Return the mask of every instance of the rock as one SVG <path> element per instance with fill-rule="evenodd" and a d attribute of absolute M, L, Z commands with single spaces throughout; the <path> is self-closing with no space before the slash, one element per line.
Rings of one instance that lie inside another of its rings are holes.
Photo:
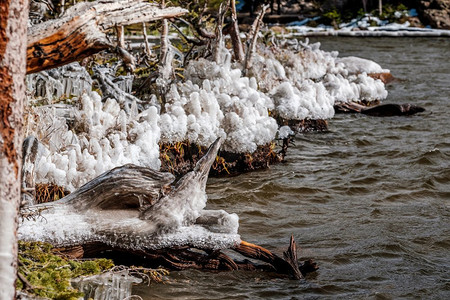
<path fill-rule="evenodd" d="M 433 0 L 429 1 L 423 0 L 425 1 L 421 1 L 422 15 L 423 19 L 429 23 L 433 28 L 444 29 L 450 29 L 450 0 Z"/>
<path fill-rule="evenodd" d="M 424 11 L 424 16 L 433 28 L 444 29 L 450 29 L 450 13 L 449 11 L 434 9 L 428 9 Z"/>
<path fill-rule="evenodd" d="M 424 26 L 423 24 L 418 17 L 408 17 L 408 22 L 409 22 L 411 27 L 416 27 L 423 28 Z"/>
<path fill-rule="evenodd" d="M 374 79 L 378 79 L 382 81 L 385 84 L 392 82 L 395 78 L 394 77 L 391 73 L 369 73 L 368 76 Z"/>

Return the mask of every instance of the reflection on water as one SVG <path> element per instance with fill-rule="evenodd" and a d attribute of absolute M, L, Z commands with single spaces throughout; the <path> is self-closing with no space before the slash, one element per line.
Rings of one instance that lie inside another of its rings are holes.
<path fill-rule="evenodd" d="M 289 236 L 293 233 L 301 250 L 300 257 L 316 259 L 320 267 L 319 271 L 308 276 L 306 281 L 300 282 L 265 273 L 239 272 L 214 273 L 194 271 L 172 272 L 169 283 L 163 285 L 141 286 L 133 291 L 146 299 L 167 298 L 198 299 L 239 299 L 366 298 L 386 299 L 401 297 L 450 299 L 450 131 L 449 127 L 450 85 L 450 39 L 397 38 L 311 38 L 311 42 L 321 41 L 323 50 L 339 50 L 341 56 L 353 55 L 375 60 L 384 68 L 388 68 L 399 80 L 388 85 L 389 95 L 385 103 L 411 103 L 425 107 L 427 111 L 416 116 L 379 118 L 360 115 L 338 115 L 331 121 L 329 133 L 298 135 L 295 147 L 289 149 L 287 163 L 274 166 L 269 170 L 223 179 L 210 179 L 208 183 L 209 209 L 225 209 L 240 216 L 240 234 L 244 240 L 257 243 L 280 254 L 287 247 Z"/>

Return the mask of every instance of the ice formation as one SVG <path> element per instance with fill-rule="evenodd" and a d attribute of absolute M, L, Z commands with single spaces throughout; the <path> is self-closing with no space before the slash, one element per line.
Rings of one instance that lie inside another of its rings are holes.
<path fill-rule="evenodd" d="M 277 115 L 285 119 L 301 120 L 306 119 L 328 119 L 334 117 L 334 110 L 333 106 L 336 101 L 348 102 L 353 101 L 384 99 L 387 95 L 384 85 L 380 80 L 375 80 L 368 76 L 367 73 L 386 71 L 374 62 L 356 57 L 340 59 L 337 52 L 327 52 L 320 49 L 320 43 L 310 44 L 307 39 L 306 42 L 288 41 L 276 49 L 264 49 L 254 64 L 253 71 L 258 80 L 260 87 L 268 93 L 274 102 L 274 109 Z"/>
<path fill-rule="evenodd" d="M 122 299 L 131 299 L 132 291 L 132 286 L 136 284 L 142 283 L 142 279 L 130 275 L 128 270 L 121 271 L 108 272 L 97 275 L 78 277 L 71 280 L 71 285 L 77 289 L 84 293 L 84 298 L 88 299 L 99 300 Z"/>
<path fill-rule="evenodd" d="M 334 100 L 327 91 L 322 83 L 315 83 L 310 80 L 304 80 L 300 90 L 288 82 L 281 83 L 270 92 L 275 104 L 277 114 L 284 119 L 304 120 L 302 119 L 330 119 L 334 114 L 334 107 L 333 109 Z"/>
<path fill-rule="evenodd" d="M 272 101 L 263 93 L 259 91 L 255 78 L 242 77 L 240 69 L 232 69 L 231 64 L 231 54 L 227 51 L 222 65 L 203 59 L 190 62 L 185 71 L 186 82 L 172 86 L 167 98 L 166 113 L 161 115 L 161 141 L 170 142 L 185 140 L 204 146 L 208 145 L 218 137 L 227 137 L 222 148 L 227 151 L 240 153 L 247 152 L 254 152 L 258 145 L 264 145 L 271 142 L 274 138 L 278 127 L 275 120 L 269 116 L 269 111 L 272 107 Z"/>
<path fill-rule="evenodd" d="M 28 133 L 36 136 L 48 148 L 37 165 L 37 182 L 53 182 L 72 191 L 107 170 L 128 163 L 159 169 L 159 144 L 187 141 L 206 147 L 218 137 L 224 137 L 223 150 L 240 153 L 254 152 L 258 146 L 268 144 L 276 137 L 278 125 L 269 112 L 273 112 L 274 116 L 292 120 L 333 118 L 334 113 L 333 104 L 337 102 L 383 99 L 388 95 L 383 83 L 368 76 L 367 72 L 387 71 L 374 62 L 358 58 L 338 58 L 338 53 L 322 51 L 319 44 L 294 41 L 284 41 L 280 47 L 261 48 L 253 61 L 251 76 L 243 76 L 242 71 L 232 65 L 230 52 L 224 47 L 220 48 L 220 63 L 202 59 L 190 61 L 185 70 L 185 81 L 169 86 L 165 105 L 160 112 L 156 104 L 140 113 L 136 104 L 123 110 L 116 99 L 102 99 L 96 92 L 86 91 L 91 83 L 86 77 L 86 71 L 78 65 L 46 73 L 49 80 L 46 86 L 40 86 L 36 83 L 29 83 L 29 88 L 45 90 L 45 95 L 59 96 L 67 93 L 76 96 L 72 101 L 78 99 L 79 106 L 57 105 L 32 107 L 28 119 Z M 130 78 L 126 78 L 121 87 L 125 93 L 129 92 Z M 81 75 L 75 76 L 77 69 Z M 54 78 L 48 74 L 56 74 Z"/>
<path fill-rule="evenodd" d="M 33 113 L 28 116 L 28 134 L 33 134 L 48 148 L 37 163 L 36 182 L 46 183 L 51 182 L 72 191 L 100 174 L 117 166 L 131 163 L 156 169 L 160 168 L 159 153 L 159 140 L 160 132 L 158 124 L 159 116 L 155 107 L 151 107 L 143 112 L 129 115 L 125 113 L 114 99 L 108 99 L 104 103 L 96 92 L 82 94 L 80 101 L 81 108 L 71 107 L 65 112 L 72 124 L 70 129 L 65 117 L 59 115 L 56 107 L 33 107 Z"/>
<path fill-rule="evenodd" d="M 404 23 L 398 23 L 403 16 L 417 16 L 417 13 L 414 9 L 409 11 L 398 11 L 394 12 L 394 17 L 398 20 L 390 24 L 388 20 L 382 20 L 375 16 L 369 14 L 353 19 L 349 22 L 339 24 L 339 29 L 336 29 L 332 26 L 328 26 L 321 24 L 316 27 L 312 27 L 305 25 L 311 21 L 318 21 L 320 18 L 305 19 L 301 21 L 296 21 L 289 23 L 286 29 L 292 33 L 288 35 L 291 38 L 297 36 L 307 36 L 311 35 L 330 36 L 390 36 L 394 37 L 403 36 L 450 36 L 450 30 L 426 28 L 412 27 L 409 21 L 405 21 Z"/>
<path fill-rule="evenodd" d="M 348 70 L 349 74 L 368 73 L 389 73 L 391 72 L 387 69 L 383 69 L 380 65 L 373 61 L 367 59 L 351 56 L 348 57 L 336 58 L 337 63 L 341 63 L 344 64 L 345 68 Z"/>
<path fill-rule="evenodd" d="M 220 139 L 217 139 L 205 155 L 197 163 L 194 170 L 183 176 L 173 187 L 168 194 L 163 196 L 152 205 L 143 207 L 140 210 L 129 205 L 122 206 L 114 204 L 107 209 L 103 205 L 108 200 L 99 195 L 92 195 L 91 189 L 77 195 L 78 191 L 58 202 L 47 205 L 30 206 L 31 210 L 44 208 L 37 219 L 28 219 L 22 220 L 18 233 L 20 238 L 24 240 L 39 240 L 49 242 L 55 245 L 62 246 L 98 241 L 114 246 L 136 249 L 157 249 L 167 247 L 186 245 L 202 248 L 218 249 L 231 247 L 240 242 L 237 232 L 239 226 L 237 214 L 229 214 L 223 210 L 217 211 L 204 210 L 207 201 L 206 190 L 206 183 L 211 165 L 215 161 L 220 145 Z M 87 201 L 90 205 L 86 208 L 81 205 Z"/>
<path fill-rule="evenodd" d="M 283 126 L 279 128 L 278 133 L 278 137 L 279 139 L 283 139 L 287 138 L 292 135 L 294 135 L 294 133 L 290 127 L 288 126 Z"/>
<path fill-rule="evenodd" d="M 383 83 L 368 76 L 367 72 L 378 71 L 382 68 L 372 62 L 356 58 L 338 59 L 338 53 L 321 51 L 320 44 L 299 43 L 295 41 L 277 48 L 262 48 L 256 56 L 248 77 L 232 65 L 230 52 L 223 47 L 219 48 L 219 63 L 201 59 L 189 62 L 184 73 L 185 80 L 167 87 L 166 102 L 161 109 L 152 103 L 138 106 L 132 96 L 128 107 L 119 104 L 120 99 L 102 98 L 95 92 L 89 90 L 91 82 L 76 83 L 81 77 L 50 76 L 51 72 L 45 73 L 42 82 L 45 86 L 29 83 L 29 89 L 45 91 L 45 97 L 74 96 L 73 105 L 60 104 L 30 108 L 27 118 L 27 134 L 36 136 L 46 148 L 37 164 L 36 183 L 51 182 L 73 191 L 95 177 L 115 167 L 130 163 L 155 169 L 160 167 L 159 144 L 187 141 L 207 147 L 219 137 L 224 140 L 222 149 L 231 152 L 254 152 L 258 146 L 272 142 L 276 136 L 283 139 L 294 133 L 287 125 L 279 129 L 276 120 L 269 114 L 289 120 L 328 119 L 334 116 L 333 104 L 337 101 L 353 101 L 382 99 L 388 96 Z M 108 210 L 94 209 L 81 213 L 63 202 L 43 211 L 37 220 L 23 220 L 18 231 L 19 238 L 27 240 L 44 240 L 60 246 L 91 241 L 100 241 L 115 246 L 123 245 L 135 249 L 146 248 L 155 249 L 189 244 L 196 247 L 215 249 L 232 247 L 240 242 L 237 215 L 219 211 L 206 211 L 205 178 L 190 183 L 193 189 L 178 195 L 171 193 L 143 212 L 114 209 Z M 124 78 L 119 95 L 129 93 L 130 78 Z"/>
<path fill-rule="evenodd" d="M 92 80 L 89 74 L 84 67 L 81 66 L 76 62 L 64 66 L 60 68 L 56 68 L 48 71 L 44 71 L 27 76 L 27 88 L 29 91 L 33 91 L 33 97 L 42 97 L 46 99 L 50 102 L 63 96 L 69 97 L 72 96 L 81 96 L 83 93 L 91 91 L 92 87 Z"/>
<path fill-rule="evenodd" d="M 67 246 L 89 242 L 103 242 L 112 246 L 126 247 L 137 250 L 145 248 L 152 249 L 159 249 L 168 247 L 188 245 L 205 249 L 221 249 L 233 247 L 240 242 L 240 237 L 237 233 L 238 225 L 238 218 L 236 214 L 229 214 L 220 230 L 215 231 L 197 224 L 182 225 L 168 233 L 156 234 L 155 228 L 149 221 L 139 219 L 137 214 L 127 214 L 111 211 L 109 218 L 105 214 L 100 215 L 95 212 L 89 212 L 82 214 L 76 212 L 66 205 L 57 205 L 44 211 L 34 220 L 22 220 L 18 230 L 18 239 L 29 241 L 45 241 L 58 246 Z"/>

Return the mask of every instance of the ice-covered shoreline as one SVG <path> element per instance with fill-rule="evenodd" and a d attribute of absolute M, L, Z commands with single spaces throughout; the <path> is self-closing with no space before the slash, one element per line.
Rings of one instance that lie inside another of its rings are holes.
<path fill-rule="evenodd" d="M 286 120 L 325 120 L 334 117 L 334 102 L 383 100 L 388 96 L 383 81 L 370 77 L 368 73 L 390 72 L 374 62 L 359 58 L 339 58 L 337 52 L 327 52 L 320 49 L 320 44 L 293 40 L 273 47 L 262 47 L 255 57 L 249 75 L 243 75 L 239 66 L 231 63 L 231 53 L 224 47 L 220 63 L 204 59 L 191 61 L 184 71 L 185 80 L 171 85 L 162 111 L 150 104 L 145 110 L 138 112 L 136 107 L 127 112 L 119 105 L 120 99 L 100 96 L 96 91 L 87 91 L 78 95 L 77 105 L 70 106 L 65 111 L 73 118 L 69 127 L 64 116 L 58 115 L 55 105 L 31 107 L 31 114 L 28 118 L 27 135 L 35 135 L 47 148 L 36 163 L 36 183 L 54 183 L 71 191 L 104 172 L 127 163 L 159 169 L 161 165 L 160 156 L 160 143 L 188 142 L 200 146 L 207 146 L 218 137 L 224 137 L 223 150 L 235 153 L 253 153 L 258 147 L 269 144 L 276 138 L 278 130 L 277 117 Z M 55 88 L 67 90 L 66 85 L 76 86 L 70 82 L 78 80 L 76 76 L 59 85 L 52 82 L 47 95 L 62 95 Z M 85 85 L 91 86 L 86 80 Z"/>
<path fill-rule="evenodd" d="M 350 22 L 337 25 L 336 27 L 320 24 L 314 27 L 308 26 L 309 22 L 320 20 L 319 16 L 313 19 L 305 19 L 301 21 L 297 21 L 287 24 L 285 28 L 288 33 L 282 35 L 284 38 L 289 38 L 308 36 L 335 36 L 358 37 L 450 37 L 450 30 L 427 27 L 418 27 L 414 26 L 408 21 L 410 17 L 417 17 L 417 13 L 415 9 L 409 10 L 397 11 L 393 14 L 398 21 L 390 22 L 389 20 L 380 18 L 371 14 L 366 14 L 358 18 L 354 18 Z M 409 18 L 402 23 L 401 18 Z"/>
<path fill-rule="evenodd" d="M 352 30 L 348 28 L 338 29 L 338 30 L 331 28 L 323 27 L 294 26 L 286 28 L 293 30 L 292 32 L 282 35 L 283 37 L 288 38 L 315 36 L 332 36 L 355 37 L 450 37 L 450 30 L 423 28 L 410 27 L 395 29 L 391 29 L 380 27 L 370 27 L 366 30 Z"/>

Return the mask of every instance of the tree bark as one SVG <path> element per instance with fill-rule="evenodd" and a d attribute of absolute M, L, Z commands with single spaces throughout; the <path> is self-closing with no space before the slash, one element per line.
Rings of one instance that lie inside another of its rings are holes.
<path fill-rule="evenodd" d="M 26 40 L 26 36 L 28 12 L 28 1 L 14 0 L 0 0 L 0 7 L 0 288 L 0 299 L 13 299 L 15 295 L 15 285 L 17 262 L 17 218 L 20 199 L 20 180 L 22 135 L 23 105 L 25 100 Z"/>
<path fill-rule="evenodd" d="M 123 26 L 178 16 L 188 12 L 180 7 L 159 8 L 157 4 L 142 0 L 105 0 L 93 2 L 82 2 L 68 9 L 60 19 L 52 20 L 39 24 L 31 28 L 28 33 L 27 64 L 27 73 L 32 73 L 59 66 L 81 59 L 113 46 L 106 36 L 106 32 L 114 26 Z"/>

